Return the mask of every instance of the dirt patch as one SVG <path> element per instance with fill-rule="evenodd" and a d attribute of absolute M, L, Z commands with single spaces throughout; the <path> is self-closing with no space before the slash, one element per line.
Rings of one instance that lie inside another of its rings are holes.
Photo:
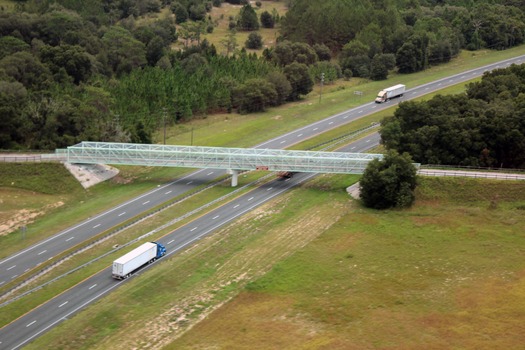
<path fill-rule="evenodd" d="M 31 210 L 23 209 L 16 211 L 11 212 L 8 219 L 4 221 L 0 222 L 0 236 L 6 235 L 17 230 L 22 227 L 33 223 L 36 218 L 43 215 L 51 210 L 64 205 L 64 202 L 60 201 L 45 206 L 39 210 Z"/>

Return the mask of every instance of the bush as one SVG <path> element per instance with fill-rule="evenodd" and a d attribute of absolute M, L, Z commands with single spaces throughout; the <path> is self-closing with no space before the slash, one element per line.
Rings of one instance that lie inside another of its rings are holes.
<path fill-rule="evenodd" d="M 275 22 L 274 18 L 268 11 L 265 11 L 260 15 L 260 19 L 262 27 L 267 28 L 274 28 Z"/>
<path fill-rule="evenodd" d="M 263 44 L 262 40 L 262 36 L 259 33 L 253 32 L 251 33 L 250 33 L 245 43 L 245 47 L 249 49 L 261 49 Z"/>
<path fill-rule="evenodd" d="M 250 4 L 245 4 L 241 9 L 239 13 L 238 28 L 245 31 L 251 31 L 259 29 L 259 24 L 257 16 L 254 9 L 252 8 Z"/>
<path fill-rule="evenodd" d="M 389 151 L 385 156 L 383 160 L 374 159 L 368 165 L 360 181 L 360 194 L 363 204 L 367 207 L 378 209 L 385 209 L 395 207 L 401 208 L 406 207 L 410 207 L 415 199 L 414 190 L 416 186 L 416 177 L 417 169 L 412 165 L 412 160 L 408 153 L 399 154 L 395 151 Z"/>
<path fill-rule="evenodd" d="M 175 15 L 177 24 L 183 23 L 187 21 L 189 17 L 188 11 L 186 9 L 181 3 L 177 2 L 176 2 L 171 5 L 171 10 Z"/>
<path fill-rule="evenodd" d="M 313 48 L 316 53 L 318 57 L 319 61 L 330 61 L 331 59 L 331 52 L 329 48 L 326 45 L 322 44 L 315 44 L 314 43 Z"/>

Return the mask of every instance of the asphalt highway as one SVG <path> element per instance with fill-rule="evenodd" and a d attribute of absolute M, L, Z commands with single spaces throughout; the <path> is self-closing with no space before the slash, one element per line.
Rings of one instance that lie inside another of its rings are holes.
<path fill-rule="evenodd" d="M 98 215 L 5 259 L 0 262 L 0 285 L 9 281 L 40 263 L 94 235 L 118 224 L 148 209 L 182 194 L 200 183 L 207 182 L 221 175 L 217 170 L 203 169 L 144 194 L 119 206 Z M 51 300 L 0 329 L 0 349 L 18 349 L 99 298 L 110 292 L 126 281 L 112 280 L 110 268 L 107 268 L 68 290 Z M 289 189 L 316 175 L 314 174 L 298 174 L 286 181 L 276 180 L 257 188 L 181 228 L 176 230 L 158 241 L 167 246 L 168 256 L 177 252 L 229 222 Z M 525 60 L 525 55 L 509 60 L 472 70 L 407 90 L 403 97 L 380 105 L 371 102 L 322 120 L 256 146 L 256 148 L 286 148 L 296 143 L 398 103 L 413 98 L 478 77 L 488 70 L 505 67 L 513 63 L 519 64 Z M 376 145 L 379 141 L 379 137 L 376 133 L 353 143 L 339 151 L 362 152 Z M 144 269 L 164 261 L 165 257 Z"/>
<path fill-rule="evenodd" d="M 127 280 L 118 281 L 111 277 L 111 267 L 108 267 L 73 287 L 6 326 L 0 330 L 0 349 L 18 349 L 96 300 L 109 293 Z M 170 233 L 157 241 L 166 246 L 167 250 L 166 256 L 134 273 L 128 280 L 135 277 L 156 264 L 162 263 L 168 257 L 237 218 L 308 179 L 318 174 L 312 174 L 300 173 L 289 179 L 277 179 L 256 188 L 242 196 L 202 216 L 188 224 Z M 355 152 L 363 152 L 377 144 L 379 140 L 378 134 L 376 133 L 352 143 Z"/>
<path fill-rule="evenodd" d="M 0 286 L 14 279 L 60 253 L 106 230 L 122 223 L 160 204 L 173 199 L 203 183 L 209 182 L 224 174 L 223 170 L 209 169 L 202 169 L 155 189 L 105 212 L 99 214 L 0 261 Z M 506 67 L 513 63 L 519 64 L 525 61 L 525 55 L 468 71 L 430 83 L 415 87 L 407 90 L 403 97 L 395 99 L 383 104 L 378 104 L 371 102 L 338 114 L 262 143 L 254 147 L 262 149 L 282 149 L 321 133 L 348 123 L 361 117 L 389 107 L 400 102 L 427 94 L 452 85 L 467 81 L 480 76 L 485 72 L 493 69 Z"/>

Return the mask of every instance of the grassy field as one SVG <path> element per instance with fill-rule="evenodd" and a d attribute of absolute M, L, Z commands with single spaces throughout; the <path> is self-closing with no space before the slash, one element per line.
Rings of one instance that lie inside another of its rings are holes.
<path fill-rule="evenodd" d="M 358 178 L 343 176 L 321 176 L 242 218 L 237 224 L 226 227 L 189 250 L 159 264 L 157 268 L 144 273 L 85 311 L 38 339 L 28 349 L 44 347 L 86 349 L 166 348 L 171 349 L 361 349 L 374 348 L 413 349 L 417 348 L 518 349 L 525 341 L 525 326 L 522 321 L 525 313 L 525 230 L 525 188 L 522 183 L 464 179 L 420 179 L 416 204 L 411 210 L 376 211 L 364 209 L 346 195 L 344 187 Z"/>
<path fill-rule="evenodd" d="M 523 188 L 514 184 L 451 180 L 424 180 L 419 189 L 417 206 L 410 211 L 381 213 L 366 211 L 350 203 L 343 189 L 358 178 L 324 176 L 242 219 L 240 224 L 224 229 L 185 252 L 160 264 L 158 269 L 138 278 L 36 342 L 32 347 L 57 348 L 146 348 L 151 344 L 172 348 L 241 347 L 249 343 L 251 348 L 293 348 L 296 340 L 301 348 L 419 348 L 427 340 L 433 348 L 515 348 L 525 333 L 517 320 L 524 314 L 523 264 L 517 256 L 523 256 Z M 525 53 L 524 46 L 504 51 L 465 52 L 451 63 L 413 75 L 391 75 L 388 81 L 376 82 L 354 79 L 325 86 L 320 104 L 318 87 L 302 101 L 252 115 L 216 115 L 168 128 L 168 143 L 213 146 L 248 147 L 288 131 L 372 100 L 380 88 L 400 82 L 411 87 L 461 71 Z M 3 178 L 4 170 L 0 164 L 3 182 L 0 186 L 0 224 L 22 209 L 37 212 L 24 236 L 18 231 L 0 238 L 0 255 L 4 256 L 114 205 L 180 176 L 187 169 L 122 167 L 120 178 L 83 191 L 68 174 L 60 175 L 69 190 L 59 193 L 54 179 L 37 175 L 37 183 L 21 186 L 24 177 L 19 173 Z M 293 148 L 306 148 L 322 139 L 335 137 L 369 124 L 393 113 L 391 108 Z M 77 275 L 56 288 L 66 287 L 111 263 L 109 258 Z M 148 229 L 144 225 L 102 248 L 82 256 L 83 260 Z M 201 318 L 207 318 L 174 343 L 170 343 Z M 465 88 L 460 84 L 441 93 L 460 92 Z M 489 335 L 476 341 L 476 328 Z M 224 334 L 230 334 L 240 341 L 232 345 Z M 503 335 L 496 339 L 497 330 L 504 330 Z M 35 305 L 46 296 L 30 301 Z M 50 174 L 63 170 L 47 169 Z M 39 188 L 52 189 L 48 194 Z"/>
<path fill-rule="evenodd" d="M 203 39 L 207 39 L 210 43 L 214 45 L 219 53 L 226 53 L 227 50 L 221 41 L 227 38 L 230 32 L 229 27 L 230 18 L 237 18 L 242 5 L 234 5 L 227 3 L 222 3 L 221 7 L 212 9 L 210 15 L 215 25 L 214 29 L 212 33 L 203 35 Z M 261 7 L 257 8 L 253 3 L 252 5 L 259 19 L 262 12 L 267 11 L 271 14 L 275 11 L 281 16 L 286 13 L 285 1 L 261 1 Z M 270 29 L 261 27 L 257 32 L 261 35 L 263 43 L 263 49 L 257 50 L 248 49 L 247 52 L 253 52 L 260 54 L 264 48 L 275 46 L 278 33 L 276 29 L 279 27 L 277 23 L 276 28 Z M 237 31 L 235 35 L 239 50 L 243 48 L 250 32 Z"/>

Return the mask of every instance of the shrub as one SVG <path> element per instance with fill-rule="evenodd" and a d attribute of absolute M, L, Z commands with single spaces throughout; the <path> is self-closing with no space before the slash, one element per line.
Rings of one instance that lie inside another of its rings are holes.
<path fill-rule="evenodd" d="M 249 49 L 261 49 L 263 44 L 262 37 L 259 33 L 253 32 L 251 33 L 250 33 L 245 43 L 245 47 Z"/>

